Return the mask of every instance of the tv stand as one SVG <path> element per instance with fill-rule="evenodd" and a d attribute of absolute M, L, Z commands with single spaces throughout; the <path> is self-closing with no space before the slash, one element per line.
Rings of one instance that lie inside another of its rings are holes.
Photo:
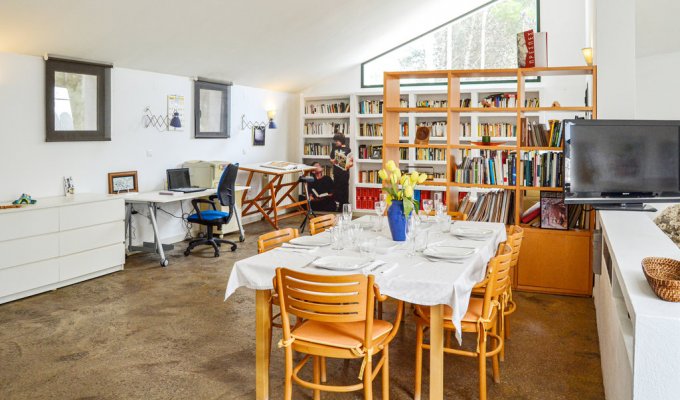
<path fill-rule="evenodd" d="M 624 211 L 634 211 L 649 212 L 653 212 L 657 211 L 657 209 L 646 204 L 642 203 L 619 203 L 615 204 L 593 204 L 593 208 L 596 210 Z"/>

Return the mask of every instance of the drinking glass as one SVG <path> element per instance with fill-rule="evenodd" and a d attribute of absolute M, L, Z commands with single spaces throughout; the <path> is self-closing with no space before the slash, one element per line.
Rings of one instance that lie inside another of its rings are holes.
<path fill-rule="evenodd" d="M 377 242 L 377 238 L 369 238 L 360 242 L 359 247 L 360 254 L 367 257 L 371 260 L 373 260 L 375 255 L 375 249 Z"/>
<path fill-rule="evenodd" d="M 332 250 L 343 250 L 343 239 L 342 230 L 343 232 L 342 226 L 335 226 L 329 230 L 331 235 L 332 246 Z"/>
<path fill-rule="evenodd" d="M 386 207 L 386 202 L 384 201 L 378 201 L 374 203 L 374 209 L 378 217 L 379 225 L 376 226 L 376 231 L 380 231 L 382 227 L 382 217 L 385 211 Z"/>
<path fill-rule="evenodd" d="M 343 204 L 343 210 L 342 214 L 345 221 L 350 222 L 352 218 L 352 213 L 351 204 Z"/>
<path fill-rule="evenodd" d="M 375 216 L 371 216 L 371 222 L 372 230 L 376 232 L 380 232 L 382 229 L 382 216 L 377 216 L 373 215 Z"/>
<path fill-rule="evenodd" d="M 429 216 L 431 211 L 433 210 L 433 200 L 431 199 L 425 199 L 423 200 L 422 201 L 422 206 L 426 216 Z"/>
<path fill-rule="evenodd" d="M 417 220 L 414 214 L 412 214 L 407 218 L 406 225 L 406 241 L 407 254 L 410 258 L 415 255 L 415 247 L 417 231 Z"/>
<path fill-rule="evenodd" d="M 436 205 L 438 203 L 442 203 L 443 197 L 441 192 L 434 192 L 433 195 L 434 204 Z"/>
<path fill-rule="evenodd" d="M 379 196 L 379 201 L 383 202 L 386 206 L 387 202 L 387 194 L 383 192 L 381 192 Z"/>

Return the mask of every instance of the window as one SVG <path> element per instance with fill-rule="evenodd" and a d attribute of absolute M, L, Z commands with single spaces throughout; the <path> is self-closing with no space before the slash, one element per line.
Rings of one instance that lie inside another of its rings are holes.
<path fill-rule="evenodd" d="M 46 141 L 110 141 L 110 74 L 111 66 L 86 62 L 58 59 L 50 57 L 46 62 Z"/>
<path fill-rule="evenodd" d="M 230 116 L 231 84 L 208 81 L 199 79 L 194 83 L 195 138 L 230 138 Z"/>
<path fill-rule="evenodd" d="M 368 61 L 362 64 L 362 87 L 381 87 L 383 83 L 383 73 L 387 71 L 439 70 L 457 69 L 517 68 L 517 33 L 532 29 L 539 31 L 539 11 L 538 0 L 495 0 Z M 431 84 L 443 84 L 446 82 L 433 80 Z M 477 81 L 481 78 L 470 78 Z"/>

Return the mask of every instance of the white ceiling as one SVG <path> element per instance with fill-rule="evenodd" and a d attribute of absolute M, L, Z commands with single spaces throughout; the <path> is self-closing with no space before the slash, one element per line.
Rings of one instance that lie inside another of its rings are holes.
<path fill-rule="evenodd" d="M 674 52 L 680 52 L 680 21 L 677 20 L 680 15 L 680 1 L 676 0 L 636 0 L 636 56 L 641 57 Z"/>
<path fill-rule="evenodd" d="M 116 66 L 188 76 L 201 76 L 232 81 L 238 84 L 292 92 L 301 90 L 324 78 L 358 64 L 484 3 L 489 0 L 252 0 L 246 1 L 198 0 L 4 0 L 0 2 L 0 51 L 37 55 L 47 53 L 110 62 Z"/>

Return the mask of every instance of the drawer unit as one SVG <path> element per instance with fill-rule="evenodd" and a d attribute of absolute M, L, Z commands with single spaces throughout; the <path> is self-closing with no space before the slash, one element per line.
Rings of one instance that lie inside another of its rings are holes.
<path fill-rule="evenodd" d="M 59 253 L 59 233 L 50 234 L 0 242 L 0 269 L 21 265 L 58 257 Z"/>
<path fill-rule="evenodd" d="M 4 214 L 0 214 L 0 241 L 16 239 L 56 232 L 59 230 L 59 210 L 55 208 L 41 209 L 28 211 L 14 212 Z"/>
<path fill-rule="evenodd" d="M 124 264 L 125 253 L 124 244 L 120 243 L 114 245 L 87 251 L 59 258 L 59 279 L 63 281 L 94 273 L 98 271 L 122 265 Z"/>
<path fill-rule="evenodd" d="M 0 298 L 11 295 L 57 283 L 59 280 L 59 259 L 51 259 L 38 262 L 0 270 Z"/>
<path fill-rule="evenodd" d="M 123 221 L 125 211 L 124 200 L 121 198 L 84 204 L 61 207 L 59 211 L 60 217 L 60 230 L 62 231 L 91 226 L 116 221 Z"/>
<path fill-rule="evenodd" d="M 124 242 L 124 221 L 119 221 L 77 229 L 60 232 L 59 235 L 60 248 L 59 255 L 63 256 L 110 245 Z"/>

